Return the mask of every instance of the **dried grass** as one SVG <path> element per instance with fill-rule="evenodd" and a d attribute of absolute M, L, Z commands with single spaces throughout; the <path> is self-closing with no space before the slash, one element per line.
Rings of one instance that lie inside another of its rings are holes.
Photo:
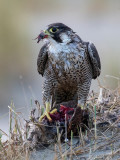
<path fill-rule="evenodd" d="M 29 160 L 30 158 L 30 153 L 28 144 L 24 143 L 26 142 L 25 134 L 24 136 L 25 132 L 25 130 L 23 130 L 23 126 L 20 121 L 21 118 L 17 112 L 15 112 L 15 107 L 13 103 L 12 101 L 11 106 L 8 106 L 9 110 L 9 135 L 7 135 L 4 131 L 0 130 L 1 131 L 0 146 L 0 160 Z M 6 135 L 8 139 L 7 141 L 3 142 L 2 142 L 1 138 L 2 140 L 2 135 Z"/>

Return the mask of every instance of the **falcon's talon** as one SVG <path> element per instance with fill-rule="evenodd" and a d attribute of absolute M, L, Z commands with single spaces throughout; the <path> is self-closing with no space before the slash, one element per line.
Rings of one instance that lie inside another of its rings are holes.
<path fill-rule="evenodd" d="M 41 122 L 45 115 L 44 113 L 39 119 L 39 122 Z"/>
<path fill-rule="evenodd" d="M 81 108 L 81 110 L 84 110 L 84 105 L 77 104 L 79 105 L 77 106 Z"/>
<path fill-rule="evenodd" d="M 54 109 L 50 112 L 52 114 L 57 113 L 57 109 L 56 108 Z"/>
<path fill-rule="evenodd" d="M 84 110 L 84 106 L 81 106 L 81 110 Z"/>
<path fill-rule="evenodd" d="M 50 110 L 50 103 L 48 102 L 45 103 L 46 108 L 45 112 L 43 114 L 39 119 L 40 123 L 45 116 L 47 117 L 49 121 L 53 121 L 52 120 L 49 114 Z"/>
<path fill-rule="evenodd" d="M 44 104 L 46 105 L 46 109 L 42 116 L 39 118 L 39 122 L 41 122 L 44 117 L 46 116 L 49 121 L 51 122 L 52 120 L 49 114 L 49 113 L 52 114 L 56 113 L 57 111 L 57 109 L 53 109 L 50 113 L 50 104 L 51 103 L 47 102 Z"/>
<path fill-rule="evenodd" d="M 49 121 L 51 122 L 52 120 L 49 114 L 49 112 L 45 111 L 45 113 L 39 118 L 39 122 L 41 122 L 44 117 L 46 116 Z"/>

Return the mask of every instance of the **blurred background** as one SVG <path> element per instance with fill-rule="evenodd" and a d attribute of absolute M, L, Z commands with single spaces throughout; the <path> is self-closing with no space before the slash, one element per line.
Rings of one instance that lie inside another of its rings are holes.
<path fill-rule="evenodd" d="M 99 79 L 102 85 L 107 85 L 114 89 L 117 85 L 117 81 L 114 79 L 104 79 L 105 75 L 111 75 L 115 76 L 120 77 L 120 21 L 120 0 L 58 0 L 20 0 L 22 1 L 14 0 L 0 0 L 0 128 L 6 132 L 8 132 L 8 104 L 9 106 L 12 100 L 18 112 L 24 112 L 24 116 L 28 118 L 29 112 L 31 105 L 34 105 L 35 98 L 41 102 L 41 92 L 42 84 L 43 80 L 37 71 L 37 67 L 36 62 L 39 51 L 42 44 L 37 44 L 33 39 L 37 37 L 41 30 L 45 28 L 48 24 L 56 22 L 60 22 L 64 23 L 70 27 L 77 32 L 80 37 L 85 41 L 90 41 L 94 43 L 99 53 L 101 59 L 102 67 L 102 71 L 101 75 Z M 97 81 L 93 81 L 91 89 L 98 91 L 99 87 Z"/>

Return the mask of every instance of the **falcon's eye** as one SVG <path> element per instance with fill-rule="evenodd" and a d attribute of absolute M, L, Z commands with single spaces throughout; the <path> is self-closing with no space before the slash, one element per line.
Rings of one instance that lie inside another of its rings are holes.
<path fill-rule="evenodd" d="M 58 29 L 54 27 L 52 27 L 51 29 L 50 27 L 50 32 L 54 33 L 58 31 Z"/>

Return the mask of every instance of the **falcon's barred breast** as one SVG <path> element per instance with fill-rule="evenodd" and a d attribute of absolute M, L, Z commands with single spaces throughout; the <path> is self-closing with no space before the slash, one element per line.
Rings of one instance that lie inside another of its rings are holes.
<path fill-rule="evenodd" d="M 39 36 L 38 37 L 38 42 L 42 39 L 45 43 L 41 49 L 38 56 L 37 63 L 38 71 L 45 79 L 43 87 L 43 103 L 50 100 L 53 96 L 53 100 L 57 103 L 59 103 L 72 100 L 78 100 L 78 105 L 84 105 L 87 99 L 92 79 L 95 79 L 100 75 L 101 67 L 100 59 L 97 51 L 93 43 L 85 42 L 70 28 L 67 26 L 61 23 L 53 23 L 55 24 L 50 24 L 46 30 L 41 32 Z"/>

